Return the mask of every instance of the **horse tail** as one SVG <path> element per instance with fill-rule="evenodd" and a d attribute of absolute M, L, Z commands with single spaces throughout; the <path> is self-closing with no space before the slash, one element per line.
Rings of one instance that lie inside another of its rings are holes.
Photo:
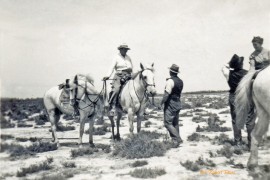
<path fill-rule="evenodd" d="M 253 102 L 252 97 L 252 91 L 253 77 L 256 72 L 257 71 L 249 71 L 242 79 L 239 84 L 236 90 L 235 105 L 236 120 L 236 124 L 239 129 L 243 129 L 245 123 L 248 117 L 248 114 L 250 110 L 251 106 Z"/>

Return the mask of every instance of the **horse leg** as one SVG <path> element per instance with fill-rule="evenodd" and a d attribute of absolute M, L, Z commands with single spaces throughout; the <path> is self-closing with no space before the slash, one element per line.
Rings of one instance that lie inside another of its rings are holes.
<path fill-rule="evenodd" d="M 56 125 L 57 121 L 56 118 L 55 113 L 56 115 L 55 110 L 56 109 L 50 109 L 52 110 L 48 110 L 49 119 L 51 123 L 51 128 L 53 140 L 52 138 L 52 141 L 58 144 L 56 145 L 59 146 L 59 141 L 56 134 L 56 128 L 57 130 Z"/>
<path fill-rule="evenodd" d="M 84 112 L 80 112 L 80 134 L 78 142 L 80 148 L 81 146 L 82 148 L 82 137 L 84 132 L 84 128 L 86 119 L 86 116 Z"/>
<path fill-rule="evenodd" d="M 108 116 L 108 118 L 109 118 L 111 122 L 112 134 L 112 139 L 115 140 L 115 136 L 114 129 L 115 125 L 114 120 L 114 116 Z"/>
<path fill-rule="evenodd" d="M 133 131 L 134 129 L 133 124 L 134 120 L 134 116 L 132 108 L 130 108 L 128 109 L 128 113 L 129 127 L 130 135 L 133 135 Z"/>
<path fill-rule="evenodd" d="M 95 119 L 93 115 L 90 117 L 89 126 L 89 143 L 90 147 L 95 147 L 94 143 L 93 142 L 93 134 L 94 120 Z"/>
<path fill-rule="evenodd" d="M 122 116 L 122 113 L 117 111 L 117 117 L 116 121 L 117 131 L 116 138 L 117 140 L 121 140 L 120 135 L 120 129 L 119 131 L 120 125 L 120 120 Z"/>
<path fill-rule="evenodd" d="M 251 147 L 250 151 L 251 151 L 247 166 L 249 167 L 247 168 L 253 169 L 253 168 L 258 166 L 258 145 L 262 139 L 263 135 L 267 132 L 269 124 L 269 120 L 270 118 L 263 108 L 264 107 L 257 106 L 258 120 L 251 134 Z"/>
<path fill-rule="evenodd" d="M 141 129 L 141 122 L 144 117 L 144 110 L 137 113 L 137 133 L 139 133 Z"/>

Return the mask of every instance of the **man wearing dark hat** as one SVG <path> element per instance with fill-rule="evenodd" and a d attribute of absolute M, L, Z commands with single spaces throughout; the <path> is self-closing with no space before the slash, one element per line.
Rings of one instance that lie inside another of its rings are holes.
<path fill-rule="evenodd" d="M 118 94 L 120 90 L 121 84 L 121 79 L 123 82 L 123 79 L 129 79 L 131 76 L 132 71 L 133 73 L 133 67 L 132 62 L 130 57 L 126 54 L 129 49 L 130 51 L 130 49 L 127 44 L 123 44 L 118 47 L 119 53 L 118 55 L 113 58 L 113 62 L 111 66 L 107 75 L 107 76 L 104 77 L 103 80 L 108 80 L 112 75 L 114 73 L 113 81 L 112 86 L 112 91 L 110 94 L 109 100 L 110 108 L 112 109 L 115 104 L 117 100 Z"/>
<path fill-rule="evenodd" d="M 253 38 L 252 43 L 255 50 L 250 56 L 250 61 L 251 69 L 259 70 L 264 68 L 270 64 L 270 51 L 262 47 L 263 42 L 263 38 L 262 38 L 258 36 Z"/>
<path fill-rule="evenodd" d="M 229 93 L 229 103 L 232 121 L 233 130 L 234 136 L 234 141 L 236 146 L 241 146 L 242 144 L 242 140 L 241 129 L 238 129 L 236 125 L 236 120 L 235 105 L 234 100 L 235 102 L 235 92 L 241 80 L 247 73 L 247 71 L 243 69 L 243 65 L 244 57 L 239 57 L 238 55 L 234 54 L 229 63 L 225 65 L 222 69 L 222 71 L 227 81 L 230 88 Z M 255 124 L 255 120 L 252 116 L 252 115 L 251 111 L 249 117 L 246 122 L 246 126 L 248 134 L 248 145 L 250 145 L 251 137 L 251 132 L 253 129 Z"/>
<path fill-rule="evenodd" d="M 179 146 L 179 144 L 183 142 L 180 136 L 179 129 L 179 114 L 181 107 L 181 102 L 180 100 L 181 94 L 183 87 L 183 82 L 177 75 L 179 72 L 179 68 L 177 65 L 173 64 L 169 69 L 170 69 L 170 75 L 171 77 L 167 79 L 163 98 L 161 102 L 161 107 L 164 103 L 164 124 L 170 135 L 172 139 L 173 145 L 175 148 Z"/>

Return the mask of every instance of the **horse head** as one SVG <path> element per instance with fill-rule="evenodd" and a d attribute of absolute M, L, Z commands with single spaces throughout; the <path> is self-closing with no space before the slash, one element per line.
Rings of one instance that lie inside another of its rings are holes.
<path fill-rule="evenodd" d="M 144 65 L 140 63 L 141 71 L 140 75 L 140 79 L 141 79 L 143 83 L 147 93 L 152 95 L 152 96 L 156 94 L 155 84 L 154 75 L 154 63 L 145 65 L 144 67 Z"/>

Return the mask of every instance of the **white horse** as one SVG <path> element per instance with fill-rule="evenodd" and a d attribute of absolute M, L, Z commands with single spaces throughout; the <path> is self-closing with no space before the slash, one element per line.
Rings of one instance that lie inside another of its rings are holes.
<path fill-rule="evenodd" d="M 252 103 L 256 104 L 255 105 L 258 120 L 251 134 L 251 151 L 247 166 L 250 168 L 258 167 L 258 145 L 264 135 L 267 133 L 269 125 L 270 117 L 270 66 L 269 66 L 260 72 L 252 84 L 252 78 L 256 71 L 252 70 L 242 79 L 237 89 L 236 93 L 236 97 L 235 101 L 236 105 L 237 125 L 239 128 L 243 128 L 250 108 Z"/>
<path fill-rule="evenodd" d="M 115 136 L 114 131 L 114 126 L 115 128 L 114 120 L 114 116 L 108 116 L 111 122 L 112 128 L 112 138 L 115 139 L 120 140 L 120 135 L 119 130 L 120 120 L 122 116 L 123 111 L 124 112 L 128 113 L 129 127 L 129 131 L 132 136 L 133 132 L 133 128 L 134 116 L 135 114 L 137 117 L 137 132 L 140 132 L 141 127 L 141 123 L 145 109 L 147 101 L 147 97 L 149 94 L 154 95 L 156 92 L 155 88 L 154 75 L 154 62 L 153 64 L 144 66 L 140 63 L 141 70 L 130 80 L 126 83 L 121 92 L 120 97 L 121 95 L 119 104 L 121 105 L 122 109 L 118 107 L 116 107 L 116 117 L 117 133 Z"/>
<path fill-rule="evenodd" d="M 73 106 L 69 103 L 65 104 L 61 103 L 60 98 L 62 91 L 67 91 L 71 91 L 71 95 L 75 93 L 75 87 L 77 87 L 77 94 L 75 98 L 78 103 L 78 107 L 80 116 L 80 130 L 78 144 L 82 147 L 82 138 L 84 131 L 84 126 L 87 119 L 89 118 L 89 142 L 91 147 L 95 146 L 94 145 L 93 140 L 93 130 L 94 120 L 97 113 L 95 112 L 101 107 L 98 107 L 102 105 L 99 100 L 102 96 L 96 89 L 93 84 L 93 80 L 90 76 L 86 76 L 82 78 L 78 78 L 77 82 L 76 84 L 73 80 L 69 85 L 71 88 L 68 90 L 64 87 L 65 88 L 61 89 L 57 86 L 53 87 L 46 92 L 43 99 L 46 110 L 49 117 L 49 121 L 51 122 L 51 126 L 53 141 L 57 143 L 58 147 L 60 145 L 56 134 L 57 124 L 60 118 L 60 114 L 66 114 L 71 115 L 75 112 Z"/>

